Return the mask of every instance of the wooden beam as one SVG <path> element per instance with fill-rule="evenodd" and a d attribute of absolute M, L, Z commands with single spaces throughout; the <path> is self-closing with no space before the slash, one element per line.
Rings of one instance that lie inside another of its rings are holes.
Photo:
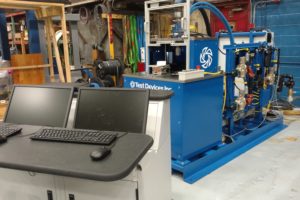
<path fill-rule="evenodd" d="M 2 5 L 0 1 L 0 8 L 3 9 L 10 9 L 25 10 L 34 10 L 37 8 L 27 7 L 20 6 L 6 5 Z"/>
<path fill-rule="evenodd" d="M 14 4 L 14 2 L 1 2 L 4 0 L 0 0 L 0 7 L 7 7 L 12 9 L 16 9 L 19 8 L 17 9 L 33 10 L 41 7 L 39 6 L 24 5 L 22 4 Z"/>
<path fill-rule="evenodd" d="M 65 5 L 66 8 L 71 7 L 79 6 L 88 4 L 97 2 L 100 0 L 81 0 L 80 2 L 72 3 L 69 5 Z"/>
<path fill-rule="evenodd" d="M 38 19 L 48 18 L 49 17 L 60 16 L 61 14 L 61 9 L 57 9 L 56 7 L 43 7 L 38 9 L 37 8 L 36 14 Z"/>
<path fill-rule="evenodd" d="M 55 82 L 54 70 L 53 61 L 53 56 L 51 40 L 51 36 L 49 26 L 50 26 L 48 21 L 45 22 L 46 34 L 47 47 L 48 53 L 48 60 L 50 67 L 50 80 L 51 82 Z"/>
<path fill-rule="evenodd" d="M 0 8 L 7 9 L 29 10 L 35 10 L 38 19 L 44 18 L 48 16 L 60 16 L 61 14 L 61 8 L 64 7 L 64 4 L 51 3 L 39 2 L 22 1 L 12 0 L 0 0 Z"/>
<path fill-rule="evenodd" d="M 284 110 L 284 115 L 295 115 L 293 116 L 297 115 L 300 115 L 300 110 L 286 110 L 285 112 Z"/>
<path fill-rule="evenodd" d="M 111 14 L 112 19 L 117 19 L 122 20 L 124 16 L 125 15 L 115 14 Z M 106 13 L 102 13 L 101 16 L 103 18 L 107 18 L 108 17 Z"/>
<path fill-rule="evenodd" d="M 60 81 L 63 83 L 65 83 L 65 79 L 63 71 L 62 64 L 59 51 L 56 39 L 55 38 L 55 34 L 53 26 L 52 19 L 50 18 L 45 19 L 47 20 L 48 29 L 50 30 L 50 33 L 53 45 L 55 55 L 56 59 L 56 61 L 58 69 Z"/>
<path fill-rule="evenodd" d="M 69 49 L 68 44 L 67 31 L 66 20 L 64 7 L 62 7 L 61 10 L 62 14 L 61 15 L 61 22 L 63 38 L 64 57 L 65 65 L 66 75 L 66 79 L 68 83 L 71 83 L 71 71 L 69 55 Z"/>
<path fill-rule="evenodd" d="M 35 10 L 35 14 L 37 19 L 42 19 L 43 13 L 42 8 L 39 8 Z"/>
<path fill-rule="evenodd" d="M 47 16 L 45 17 L 50 17 L 59 16 L 63 13 L 65 12 L 64 9 L 64 7 L 61 8 L 63 9 L 59 9 L 55 7 L 50 7 L 46 8 L 46 10 Z"/>
<path fill-rule="evenodd" d="M 64 7 L 64 4 L 60 3 L 56 3 L 40 2 L 25 1 L 15 0 L 0 0 L 0 6 L 1 4 L 18 5 L 25 6 L 38 7 L 42 7 L 47 6 L 52 7 L 50 6 L 57 7 Z"/>
<path fill-rule="evenodd" d="M 25 41 L 25 33 L 23 32 L 21 32 L 21 50 L 22 54 L 26 54 Z"/>
<path fill-rule="evenodd" d="M 26 14 L 26 12 L 22 11 L 20 12 L 10 13 L 6 14 L 7 19 L 8 18 L 12 17 L 21 16 Z"/>
<path fill-rule="evenodd" d="M 0 71 L 9 70 L 17 70 L 32 69 L 43 68 L 47 68 L 51 66 L 48 64 L 44 64 L 46 65 L 36 65 L 28 66 L 12 67 L 2 67 L 1 66 Z"/>
<path fill-rule="evenodd" d="M 113 20 L 112 18 L 112 14 L 108 14 L 107 20 L 108 30 L 109 47 L 109 55 L 110 59 L 114 59 L 115 58 L 114 45 L 113 31 L 112 20 Z"/>

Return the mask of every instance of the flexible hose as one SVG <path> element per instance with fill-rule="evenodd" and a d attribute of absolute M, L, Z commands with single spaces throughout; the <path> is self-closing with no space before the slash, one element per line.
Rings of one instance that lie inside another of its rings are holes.
<path fill-rule="evenodd" d="M 228 31 L 230 40 L 230 44 L 233 45 L 235 44 L 233 35 L 232 30 L 229 23 L 228 22 L 225 17 L 220 10 L 213 5 L 207 2 L 197 2 L 191 6 L 190 12 L 191 14 L 195 11 L 201 9 L 207 9 L 209 10 L 217 16 L 221 21 L 224 25 Z"/>
<path fill-rule="evenodd" d="M 207 35 L 211 37 L 212 35 L 212 33 L 209 19 L 207 14 L 205 10 L 203 9 L 199 9 L 200 12 L 204 20 L 206 28 L 207 34 Z"/>
<path fill-rule="evenodd" d="M 226 74 L 224 77 L 224 89 L 225 87 L 224 91 L 223 104 L 222 109 L 222 113 L 224 113 L 226 105 L 227 93 L 227 83 Z"/>
<path fill-rule="evenodd" d="M 191 6 L 190 13 L 192 14 L 194 11 L 202 9 L 208 9 L 218 17 L 224 25 L 228 31 L 229 34 L 230 44 L 233 45 L 235 44 L 233 35 L 231 27 L 228 22 L 227 20 L 220 10 L 213 5 L 207 2 L 197 2 Z M 224 91 L 223 106 L 222 110 L 224 112 L 226 104 L 227 94 L 227 86 L 226 81 L 227 83 L 226 76 L 224 76 L 224 85 L 225 89 Z"/>
<path fill-rule="evenodd" d="M 255 24 L 256 16 L 256 11 L 257 7 L 259 4 L 270 3 L 275 2 L 272 0 L 262 0 L 264 1 L 259 1 L 255 3 L 254 3 L 253 7 L 253 11 L 251 12 L 254 12 L 250 14 L 252 14 L 252 23 Z"/>

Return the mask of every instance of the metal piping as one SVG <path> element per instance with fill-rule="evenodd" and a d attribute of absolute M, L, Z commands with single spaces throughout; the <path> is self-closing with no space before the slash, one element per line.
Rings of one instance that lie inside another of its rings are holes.
<path fill-rule="evenodd" d="M 255 24 L 256 14 L 256 9 L 259 4 L 265 4 L 274 2 L 274 0 L 263 0 L 265 1 L 261 1 L 254 3 L 253 8 L 252 23 Z"/>

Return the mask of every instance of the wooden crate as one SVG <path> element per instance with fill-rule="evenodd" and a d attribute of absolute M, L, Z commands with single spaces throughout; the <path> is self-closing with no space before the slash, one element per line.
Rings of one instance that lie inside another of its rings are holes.
<path fill-rule="evenodd" d="M 14 70 L 12 75 L 14 84 L 44 84 L 45 82 L 45 73 L 44 68 L 38 68 L 34 69 Z M 21 54 L 17 55 L 12 55 L 11 58 L 11 65 L 15 67 L 24 66 L 44 65 L 43 64 L 43 58 L 42 54 Z"/>

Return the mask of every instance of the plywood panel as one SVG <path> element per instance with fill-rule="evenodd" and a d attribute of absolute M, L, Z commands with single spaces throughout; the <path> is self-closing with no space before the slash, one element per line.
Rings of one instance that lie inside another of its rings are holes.
<path fill-rule="evenodd" d="M 45 69 L 41 68 L 39 69 L 35 69 L 17 70 L 13 71 L 13 83 L 16 84 L 44 84 L 45 82 L 45 75 L 44 70 Z M 13 55 L 11 58 L 11 65 L 14 67 L 25 66 L 40 65 L 44 64 L 42 54 L 23 54 L 21 55 Z"/>

